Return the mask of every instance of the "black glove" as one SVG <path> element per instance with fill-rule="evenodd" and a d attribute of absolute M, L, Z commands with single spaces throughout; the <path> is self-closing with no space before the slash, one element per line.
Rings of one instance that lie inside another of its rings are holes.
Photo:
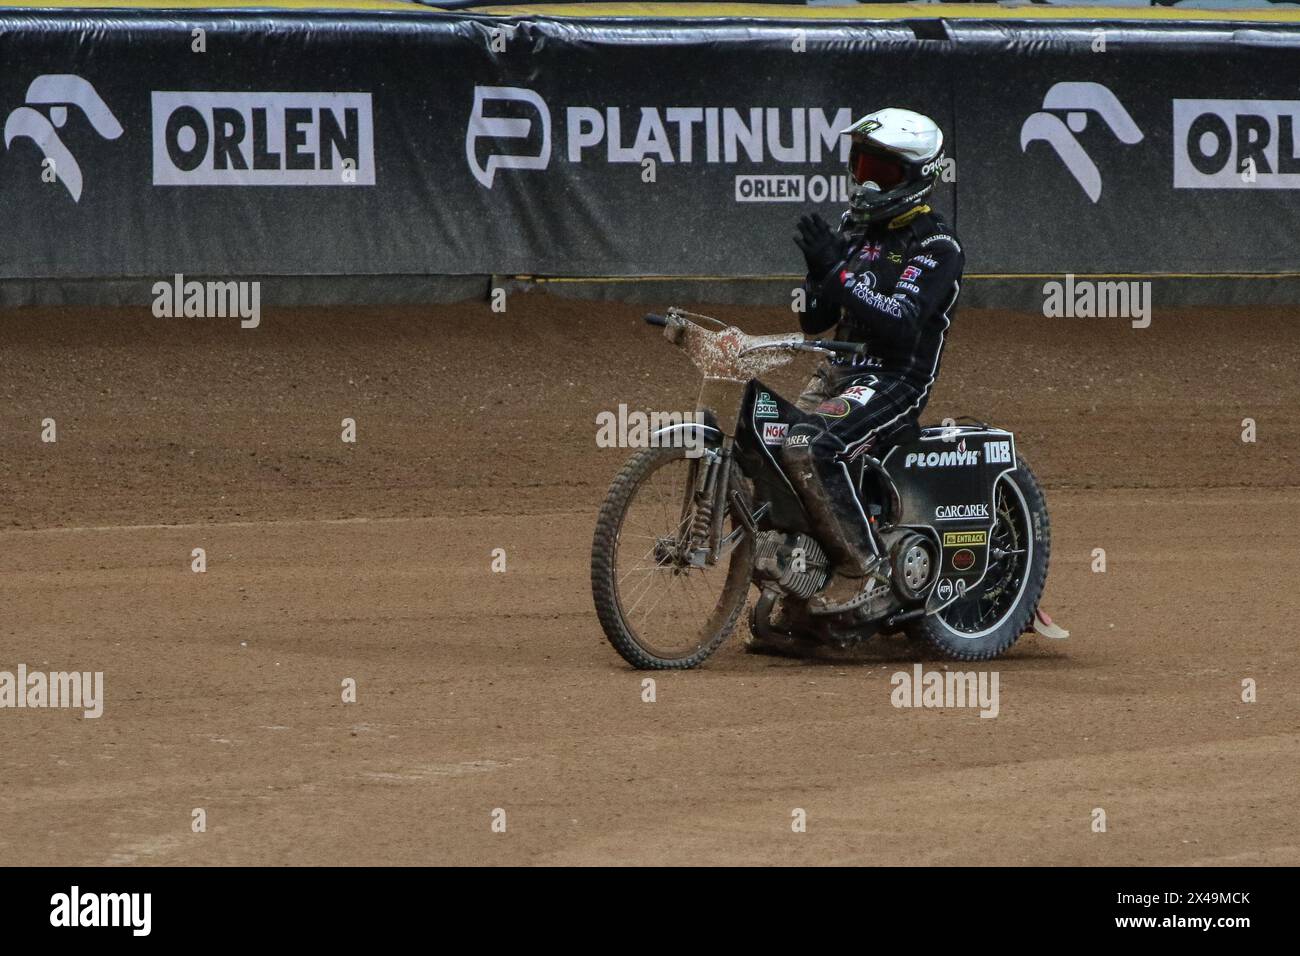
<path fill-rule="evenodd" d="M 845 239 L 834 232 L 826 221 L 817 213 L 800 217 L 798 225 L 799 234 L 793 239 L 804 254 L 810 276 L 819 282 L 837 264 L 842 260 L 847 244 Z"/>

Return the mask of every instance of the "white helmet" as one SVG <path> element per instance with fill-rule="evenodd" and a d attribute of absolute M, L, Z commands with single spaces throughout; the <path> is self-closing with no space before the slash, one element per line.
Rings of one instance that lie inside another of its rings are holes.
<path fill-rule="evenodd" d="M 915 206 L 932 190 L 939 175 L 943 156 L 943 135 L 936 123 L 928 117 L 906 109 L 886 108 L 861 118 L 841 133 L 852 138 L 847 170 L 852 181 L 848 218 L 854 225 L 862 227 L 902 213 Z"/>

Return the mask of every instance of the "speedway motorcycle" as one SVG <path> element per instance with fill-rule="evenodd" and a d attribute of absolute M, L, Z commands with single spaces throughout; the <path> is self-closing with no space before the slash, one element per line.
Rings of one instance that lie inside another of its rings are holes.
<path fill-rule="evenodd" d="M 812 615 L 806 602 L 826 584 L 833 570 L 778 453 L 792 424 L 813 419 L 759 380 L 759 376 L 804 354 L 862 354 L 862 344 L 806 339 L 800 334 L 750 335 L 715 319 L 674 308 L 644 320 L 662 328 L 668 341 L 684 350 L 703 375 L 696 420 L 667 425 L 631 457 L 614 480 L 599 514 L 593 543 L 591 575 L 596 611 L 607 639 L 627 662 L 640 669 L 692 669 L 708 659 L 734 631 L 754 585 L 760 593 L 749 615 L 750 640 L 771 649 L 795 653 L 821 645 L 845 648 L 879 633 L 903 632 L 955 660 L 985 660 L 1001 655 L 1030 627 L 1051 638 L 1068 635 L 1038 610 L 1050 558 L 1050 525 L 1044 496 L 1031 470 L 1017 454 L 1013 433 L 973 420 L 930 428 L 908 419 L 878 438 L 873 455 L 860 453 L 844 461 L 888 562 L 864 604 L 838 615 Z"/>

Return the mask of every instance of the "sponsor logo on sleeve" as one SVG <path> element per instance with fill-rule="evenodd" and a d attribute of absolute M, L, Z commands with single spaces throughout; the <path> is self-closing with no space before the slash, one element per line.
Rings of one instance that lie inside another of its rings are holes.
<path fill-rule="evenodd" d="M 918 278 L 921 274 L 921 269 L 913 265 L 908 265 L 903 270 L 900 276 L 900 280 L 910 282 Z"/>
<path fill-rule="evenodd" d="M 836 418 L 842 418 L 847 416 L 851 409 L 849 402 L 841 398 L 833 398 L 822 402 L 817 406 L 816 413 L 825 417 Z"/>
<path fill-rule="evenodd" d="M 779 446 L 784 444 L 789 427 L 789 423 L 777 422 L 764 422 L 762 428 L 762 442 L 767 445 Z"/>
<path fill-rule="evenodd" d="M 938 242 L 945 242 L 958 252 L 961 252 L 961 247 L 954 237 L 946 234 L 938 234 L 927 237 L 920 243 L 924 248 Z"/>
<path fill-rule="evenodd" d="M 778 415 L 778 407 L 775 401 L 768 392 L 760 392 L 756 399 L 754 409 L 754 414 L 756 418 L 776 418 Z"/>
<path fill-rule="evenodd" d="M 871 273 L 867 273 L 862 278 L 871 277 L 872 282 L 861 281 L 852 287 L 851 294 L 882 312 L 894 318 L 902 318 L 901 304 L 896 300 L 882 295 L 869 287 L 874 284 L 874 277 Z"/>
<path fill-rule="evenodd" d="M 863 385 L 857 385 L 844 389 L 841 393 L 839 397 L 859 405 L 865 405 L 875 393 L 873 388 Z"/>
<path fill-rule="evenodd" d="M 841 272 L 841 279 L 845 287 L 854 289 L 855 293 L 859 290 L 865 291 L 874 288 L 876 281 L 875 273 L 868 271 L 858 274 L 846 270 Z"/>

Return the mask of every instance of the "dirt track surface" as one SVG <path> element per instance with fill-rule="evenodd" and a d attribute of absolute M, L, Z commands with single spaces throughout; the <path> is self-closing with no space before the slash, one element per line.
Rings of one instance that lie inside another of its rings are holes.
<path fill-rule="evenodd" d="M 605 644 L 591 606 L 587 560 L 596 507 L 627 452 L 595 448 L 595 414 L 618 406 L 689 411 L 698 385 L 688 365 L 624 306 L 517 296 L 503 317 L 478 304 L 438 308 L 268 312 L 256 331 L 222 320 L 156 320 L 144 310 L 10 312 L 1 316 L 0 670 L 103 670 L 106 701 L 99 720 L 65 710 L 0 710 L 0 860 L 10 864 L 451 863 L 1300 864 L 1300 834 L 1291 792 L 1300 772 L 1294 574 L 1298 562 L 1300 325 L 1282 312 L 1196 310 L 1134 331 L 1127 323 L 968 312 L 959 315 L 928 420 L 969 413 L 1008 427 L 1047 486 L 1055 546 L 1045 605 L 1073 634 L 1064 642 L 1026 636 L 999 662 L 1000 714 L 892 707 L 892 673 L 944 666 L 900 639 L 879 640 L 850 660 L 812 663 L 750 656 L 734 640 L 700 671 L 657 675 L 657 702 L 643 703 L 641 679 Z M 790 324 L 780 312 L 715 308 L 755 332 Z M 339 441 L 343 417 L 357 419 L 356 445 Z M 506 549 L 507 573 L 491 573 L 492 548 Z M 207 573 L 189 571 L 195 547 L 207 549 Z M 56 419 L 58 442 L 39 441 L 45 417 Z M 791 832 L 793 809 L 807 811 L 807 833 Z M 1244 679 L 1258 683 L 1258 703 L 1241 702 Z M 1107 833 L 1090 832 L 1095 807 L 1106 811 Z M 1258 441 L 1241 442 L 1245 417 L 1257 421 Z M 506 810 L 507 832 L 491 832 L 493 809 Z M 357 703 L 341 702 L 344 679 L 356 680 Z M 195 808 L 206 811 L 207 832 L 190 831 Z M 1093 549 L 1106 549 L 1106 572 L 1093 572 Z M 771 381 L 792 392 L 798 369 Z"/>

